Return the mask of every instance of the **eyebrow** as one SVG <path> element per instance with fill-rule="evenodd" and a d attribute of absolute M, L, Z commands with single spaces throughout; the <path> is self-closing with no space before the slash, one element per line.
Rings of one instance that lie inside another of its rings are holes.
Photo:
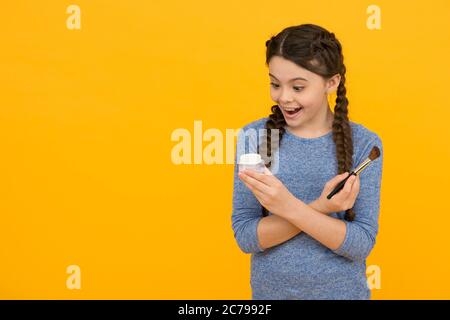
<path fill-rule="evenodd" d="M 288 81 L 300 80 L 309 81 L 306 79 L 301 77 L 298 77 L 294 78 Z M 274 78 L 279 81 L 275 76 L 270 73 L 269 72 L 269 76 L 273 77 Z"/>

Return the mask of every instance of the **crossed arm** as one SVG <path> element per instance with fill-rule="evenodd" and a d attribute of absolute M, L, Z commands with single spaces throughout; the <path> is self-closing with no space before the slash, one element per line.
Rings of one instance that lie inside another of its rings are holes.
<path fill-rule="evenodd" d="M 361 154 L 366 154 L 375 143 L 380 149 L 381 155 L 361 177 L 361 190 L 358 194 L 358 198 L 352 205 L 346 205 L 339 209 L 331 208 L 328 202 L 323 202 L 323 195 L 327 195 L 335 185 L 330 185 L 330 190 L 325 190 L 326 186 L 331 180 L 324 187 L 321 197 L 310 203 L 303 202 L 290 196 L 288 192 L 282 188 L 283 184 L 277 183 L 268 183 L 268 187 L 273 189 L 266 193 L 264 186 L 251 190 L 238 177 L 238 171 L 235 166 L 235 187 L 233 193 L 233 203 L 232 226 L 237 243 L 244 253 L 258 253 L 282 243 L 303 232 L 320 242 L 337 254 L 354 261 L 363 262 L 372 251 L 378 231 L 378 221 L 380 209 L 380 195 L 382 168 L 383 150 L 381 140 L 377 137 L 367 145 Z M 352 207 L 357 214 L 354 221 L 346 221 L 329 216 L 329 212 L 341 212 L 346 207 Z M 260 205 L 264 206 L 272 215 L 265 217 L 260 217 Z M 340 191 L 333 199 L 339 196 Z"/>
<path fill-rule="evenodd" d="M 274 214 L 260 219 L 257 229 L 258 240 L 261 248 L 266 249 L 275 246 L 292 238 L 303 231 L 297 226 L 298 224 L 295 218 L 289 220 Z M 330 217 L 326 217 L 336 221 L 329 221 L 329 227 L 337 231 L 332 239 L 329 238 L 324 240 L 327 244 L 331 245 L 331 249 L 338 248 L 343 241 L 345 236 L 345 224 L 338 220 Z M 317 199 L 307 205 L 316 212 L 308 212 L 313 215 L 321 214 L 326 215 L 325 213 L 320 212 L 317 203 Z M 314 223 L 313 219 L 309 219 L 309 226 L 305 227 L 314 229 L 310 232 L 319 233 L 319 237 L 324 233 L 320 230 L 324 227 L 317 229 L 317 224 Z M 322 219 L 320 216 L 316 218 Z"/>

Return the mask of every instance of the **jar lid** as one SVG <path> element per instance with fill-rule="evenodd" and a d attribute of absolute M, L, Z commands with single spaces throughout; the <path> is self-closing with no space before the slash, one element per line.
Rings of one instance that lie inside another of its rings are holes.
<path fill-rule="evenodd" d="M 247 153 L 249 154 L 244 154 L 240 156 L 239 164 L 252 165 L 256 165 L 262 162 L 262 158 L 261 158 L 260 154 L 254 153 Z"/>

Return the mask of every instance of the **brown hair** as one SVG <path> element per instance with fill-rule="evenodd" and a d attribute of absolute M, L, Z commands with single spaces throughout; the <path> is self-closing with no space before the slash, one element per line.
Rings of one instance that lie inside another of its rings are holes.
<path fill-rule="evenodd" d="M 327 79 L 339 73 L 341 78 L 337 91 L 336 104 L 334 108 L 334 117 L 332 127 L 333 140 L 335 143 L 338 168 L 338 174 L 350 171 L 352 167 L 353 145 L 352 132 L 348 117 L 348 100 L 346 96 L 345 79 L 346 68 L 343 62 L 342 46 L 333 33 L 317 25 L 311 24 L 304 24 L 297 26 L 288 27 L 266 41 L 266 66 L 273 56 L 279 56 L 293 62 L 301 67 L 319 75 Z M 279 129 L 278 147 L 285 131 L 285 119 L 278 105 L 273 105 L 271 109 L 272 113 L 266 123 L 266 143 L 261 143 L 258 149 L 266 164 L 270 169 L 272 154 L 271 129 Z M 352 221 L 355 215 L 351 208 L 345 211 L 345 220 Z M 263 217 L 268 215 L 267 209 L 263 207 Z"/>

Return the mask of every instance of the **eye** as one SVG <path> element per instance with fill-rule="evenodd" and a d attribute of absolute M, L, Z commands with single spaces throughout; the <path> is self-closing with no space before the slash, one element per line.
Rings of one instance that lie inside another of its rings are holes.
<path fill-rule="evenodd" d="M 305 87 L 293 87 L 295 91 L 299 92 L 300 91 Z"/>
<path fill-rule="evenodd" d="M 275 88 L 279 88 L 279 85 L 271 82 L 270 85 Z"/>

